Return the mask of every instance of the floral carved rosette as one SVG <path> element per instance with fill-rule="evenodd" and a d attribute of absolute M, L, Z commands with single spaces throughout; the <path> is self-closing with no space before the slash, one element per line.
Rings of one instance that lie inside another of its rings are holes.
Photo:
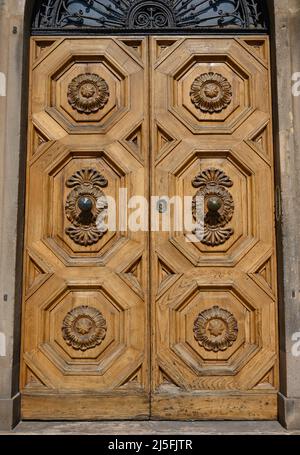
<path fill-rule="evenodd" d="M 68 101 L 70 105 L 80 113 L 88 114 L 95 113 L 101 109 L 103 109 L 109 100 L 109 87 L 107 83 L 103 78 L 96 74 L 88 73 L 84 74 L 81 74 L 72 80 L 68 87 Z"/>
<path fill-rule="evenodd" d="M 66 233 L 74 242 L 83 246 L 87 246 L 97 243 L 103 236 L 107 232 L 107 228 L 99 226 L 98 220 L 105 212 L 108 207 L 107 199 L 104 193 L 101 189 L 107 186 L 108 182 L 97 170 L 90 168 L 84 168 L 77 172 L 66 182 L 66 186 L 74 189 L 68 194 L 65 206 L 65 210 L 67 218 L 72 224 L 66 229 Z M 83 210 L 87 204 L 88 210 Z"/>
<path fill-rule="evenodd" d="M 192 103 L 194 104 L 196 108 L 208 113 L 220 112 L 230 104 L 232 99 L 232 87 L 228 80 L 220 74 L 211 72 L 202 74 L 195 79 L 191 87 L 190 95 Z"/>
<path fill-rule="evenodd" d="M 220 351 L 224 351 L 234 344 L 238 335 L 238 324 L 236 318 L 228 311 L 217 306 L 213 306 L 212 308 L 204 310 L 199 314 L 194 323 L 194 336 L 197 341 L 205 350 L 217 352 Z"/>
<path fill-rule="evenodd" d="M 225 226 L 232 220 L 234 212 L 234 203 L 232 195 L 226 188 L 233 186 L 233 182 L 221 169 L 209 168 L 199 173 L 193 180 L 192 185 L 196 188 L 200 188 L 193 199 L 192 206 L 193 215 L 196 220 L 198 219 L 200 214 L 197 211 L 197 198 L 203 198 L 205 211 L 204 224 L 204 230 L 203 234 L 199 240 L 204 244 L 211 246 L 217 246 L 223 244 L 232 236 L 234 232 L 233 228 Z M 211 211 L 207 208 L 209 199 L 217 200 L 219 207 L 217 211 Z M 197 237 L 197 228 L 194 232 Z"/>
<path fill-rule="evenodd" d="M 81 306 L 75 308 L 68 313 L 64 319 L 62 329 L 63 337 L 67 344 L 76 350 L 86 351 L 86 350 L 94 348 L 98 345 L 100 345 L 106 336 L 107 328 L 106 320 L 100 311 L 92 307 L 86 306 Z"/>

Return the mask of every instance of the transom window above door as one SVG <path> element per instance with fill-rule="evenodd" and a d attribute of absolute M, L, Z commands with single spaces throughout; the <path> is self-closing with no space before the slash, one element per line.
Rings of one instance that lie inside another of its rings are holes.
<path fill-rule="evenodd" d="M 97 33 L 120 30 L 130 32 L 136 31 L 141 32 L 161 31 L 176 32 L 186 29 L 194 33 L 214 31 L 218 29 L 223 32 L 242 31 L 266 32 L 268 28 L 264 2 L 260 0 L 161 0 L 154 1 L 134 0 L 41 0 L 35 8 L 32 26 L 33 34 L 49 33 L 62 34 L 69 33 L 73 29 L 78 33 L 79 29 L 83 32 L 97 31 Z"/>

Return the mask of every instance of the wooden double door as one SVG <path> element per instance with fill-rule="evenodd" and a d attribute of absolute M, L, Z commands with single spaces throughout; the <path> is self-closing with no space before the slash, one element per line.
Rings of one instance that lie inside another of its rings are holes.
<path fill-rule="evenodd" d="M 277 413 L 278 367 L 275 234 L 269 43 L 266 36 L 227 36 L 75 37 L 36 37 L 31 39 L 29 117 L 24 265 L 24 288 L 21 373 L 22 415 L 23 419 L 276 419 Z M 184 203 L 179 211 L 190 211 L 192 220 L 196 218 L 196 195 L 204 200 L 204 230 L 196 227 L 192 233 L 171 222 L 170 229 L 155 229 L 167 212 L 174 222 L 173 199 L 190 201 L 188 208 Z M 115 228 L 106 228 L 99 222 L 114 203 L 116 210 Z"/>

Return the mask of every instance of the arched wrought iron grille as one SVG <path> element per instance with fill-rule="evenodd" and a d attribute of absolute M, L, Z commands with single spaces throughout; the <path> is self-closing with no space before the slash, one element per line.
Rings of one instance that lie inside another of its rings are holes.
<path fill-rule="evenodd" d="M 202 33 L 216 30 L 242 32 L 266 32 L 268 28 L 267 17 L 263 0 L 161 0 L 154 1 L 136 0 L 40 0 L 36 6 L 32 26 L 32 34 L 49 34 L 54 33 L 65 34 L 71 31 L 89 33 L 129 32 L 138 33 L 144 32 L 148 33 L 179 32 L 187 28 L 191 32 Z"/>

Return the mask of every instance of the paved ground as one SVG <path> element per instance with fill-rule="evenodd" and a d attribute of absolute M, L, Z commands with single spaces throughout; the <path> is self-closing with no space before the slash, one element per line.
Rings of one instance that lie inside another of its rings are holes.
<path fill-rule="evenodd" d="M 131 435 L 140 435 L 144 434 L 155 435 L 170 435 L 174 434 L 185 435 L 195 435 L 200 434 L 205 435 L 228 434 L 226 435 L 248 434 L 252 435 L 259 434 L 264 434 L 268 435 L 277 434 L 300 434 L 300 431 L 296 432 L 291 432 L 287 431 L 277 422 L 259 422 L 255 421 L 249 422 L 212 422 L 208 421 L 204 422 L 164 422 L 166 421 L 158 422 L 150 421 L 152 422 L 22 422 L 9 434 L 24 435 L 30 434 L 41 435 L 79 435 Z M 1 435 L 9 433 L 0 432 Z"/>

